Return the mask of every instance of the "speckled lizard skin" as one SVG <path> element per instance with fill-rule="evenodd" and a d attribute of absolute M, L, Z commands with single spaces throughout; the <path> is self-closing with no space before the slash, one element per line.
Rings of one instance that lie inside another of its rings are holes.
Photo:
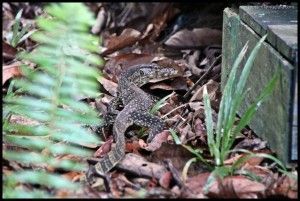
<path fill-rule="evenodd" d="M 147 142 L 149 142 L 153 139 L 155 135 L 163 130 L 164 124 L 161 119 L 149 113 L 148 112 L 155 102 L 150 94 L 143 91 L 140 87 L 146 83 L 158 81 L 179 76 L 183 74 L 180 70 L 172 67 L 163 67 L 154 63 L 137 65 L 121 73 L 117 91 L 117 97 L 113 100 L 114 104 L 121 102 L 123 103 L 124 107 L 122 111 L 117 111 L 115 106 L 111 106 L 110 111 L 112 114 L 110 118 L 106 118 L 107 124 L 114 122 L 111 117 L 117 114 L 113 126 L 113 136 L 116 143 L 109 153 L 103 157 L 100 161 L 96 163 L 94 167 L 88 171 L 87 177 L 91 177 L 91 175 L 96 174 L 103 176 L 113 168 L 125 155 L 125 132 L 127 128 L 133 124 L 150 128 Z"/>

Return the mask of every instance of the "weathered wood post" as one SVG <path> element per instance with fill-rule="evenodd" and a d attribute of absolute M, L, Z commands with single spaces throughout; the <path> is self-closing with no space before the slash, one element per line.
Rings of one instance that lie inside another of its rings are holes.
<path fill-rule="evenodd" d="M 297 98 L 297 88 L 298 83 L 297 68 L 297 6 L 279 6 L 241 6 L 238 11 L 228 8 L 224 9 L 223 24 L 222 72 L 221 83 L 223 89 L 231 68 L 236 57 L 246 42 L 249 41 L 249 49 L 240 67 L 239 73 L 250 52 L 258 41 L 263 35 L 268 34 L 267 38 L 259 52 L 247 82 L 246 88 L 252 88 L 246 96 L 242 107 L 238 113 L 239 115 L 243 114 L 248 106 L 257 98 L 261 91 L 277 70 L 281 73 L 279 81 L 272 95 L 266 102 L 262 104 L 249 126 L 259 136 L 268 141 L 271 148 L 277 152 L 279 158 L 289 165 L 298 159 L 297 149 L 298 144 L 297 139 L 298 134 L 297 129 L 298 125 Z"/>

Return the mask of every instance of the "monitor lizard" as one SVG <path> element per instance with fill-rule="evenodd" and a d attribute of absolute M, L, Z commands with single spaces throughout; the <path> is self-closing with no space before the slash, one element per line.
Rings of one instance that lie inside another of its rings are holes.
<path fill-rule="evenodd" d="M 154 63 L 144 64 L 137 65 L 121 73 L 117 89 L 117 97 L 112 100 L 112 104 L 109 108 L 107 116 L 104 118 L 106 122 L 105 125 L 113 124 L 113 137 L 116 143 L 114 147 L 112 147 L 111 151 L 93 166 L 90 166 L 86 176 L 89 182 L 95 174 L 104 178 L 109 171 L 125 156 L 125 132 L 128 127 L 134 124 L 140 126 L 148 127 L 149 131 L 148 135 L 147 142 L 151 142 L 155 135 L 163 130 L 164 126 L 164 122 L 158 117 L 148 113 L 149 109 L 154 105 L 155 101 L 153 97 L 142 90 L 140 87 L 149 82 L 155 82 L 183 75 L 183 71 L 179 68 L 162 66 Z M 124 106 L 123 110 L 119 111 L 116 108 L 119 103 L 122 103 Z"/>

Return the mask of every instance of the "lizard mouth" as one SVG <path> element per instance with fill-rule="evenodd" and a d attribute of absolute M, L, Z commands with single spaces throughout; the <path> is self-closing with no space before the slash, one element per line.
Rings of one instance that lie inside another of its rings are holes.
<path fill-rule="evenodd" d="M 169 79 L 176 78 L 174 77 L 178 77 L 181 75 L 177 74 L 173 74 L 175 75 L 171 75 L 159 77 L 149 79 L 149 83 L 154 83 Z"/>

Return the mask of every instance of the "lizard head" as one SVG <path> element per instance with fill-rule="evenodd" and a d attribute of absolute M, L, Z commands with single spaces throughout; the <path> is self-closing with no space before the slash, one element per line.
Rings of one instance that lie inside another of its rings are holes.
<path fill-rule="evenodd" d="M 176 77 L 183 76 L 183 74 L 182 70 L 177 67 L 169 66 L 161 66 L 154 63 L 150 63 L 152 64 L 145 64 L 136 66 L 130 69 L 132 73 L 130 77 L 130 80 L 140 86 L 150 82 L 153 83 L 164 80 Z"/>

